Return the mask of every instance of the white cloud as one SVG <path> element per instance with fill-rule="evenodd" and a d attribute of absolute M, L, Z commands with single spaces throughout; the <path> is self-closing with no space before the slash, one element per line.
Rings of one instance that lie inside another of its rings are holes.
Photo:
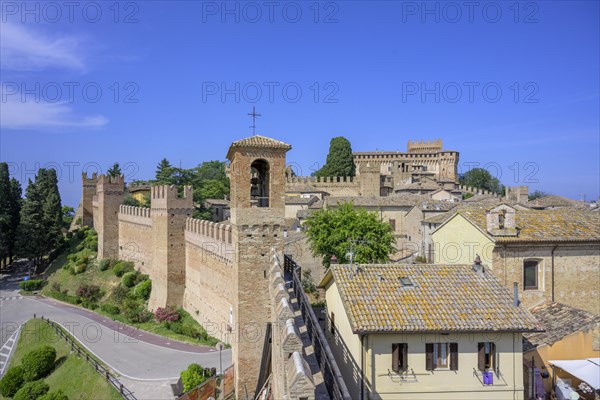
<path fill-rule="evenodd" d="M 108 123 L 108 119 L 101 115 L 97 115 L 79 116 L 75 114 L 70 106 L 64 103 L 32 102 L 22 102 L 17 99 L 5 98 L 0 106 L 3 110 L 0 114 L 0 128 L 5 129 L 23 129 L 40 128 L 44 129 L 61 128 L 92 128 L 104 126 Z"/>
<path fill-rule="evenodd" d="M 0 25 L 0 47 L 2 54 L 0 65 L 2 69 L 22 71 L 36 71 L 51 67 L 67 68 L 77 70 L 84 70 L 85 64 L 79 51 L 80 41 L 73 37 L 52 38 L 29 28 L 24 24 L 17 24 L 5 22 Z"/>

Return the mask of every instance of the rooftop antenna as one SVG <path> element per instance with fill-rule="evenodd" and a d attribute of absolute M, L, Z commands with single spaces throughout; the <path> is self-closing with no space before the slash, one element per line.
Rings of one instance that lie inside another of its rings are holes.
<path fill-rule="evenodd" d="M 584 193 L 580 193 L 579 195 L 581 198 L 581 200 L 584 204 L 586 201 L 586 194 Z"/>
<path fill-rule="evenodd" d="M 261 114 L 257 114 L 255 108 L 255 106 L 253 106 L 253 109 L 252 113 L 248 113 L 248 115 L 252 117 L 252 125 L 249 127 L 253 129 L 253 135 L 256 135 L 255 128 L 256 130 L 256 124 L 255 122 L 257 117 L 261 116 Z"/>

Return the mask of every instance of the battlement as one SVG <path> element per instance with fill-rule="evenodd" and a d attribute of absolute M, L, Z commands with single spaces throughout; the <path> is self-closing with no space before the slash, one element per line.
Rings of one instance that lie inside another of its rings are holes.
<path fill-rule="evenodd" d="M 124 191 L 125 183 L 123 175 L 113 177 L 106 175 L 100 175 L 97 180 L 97 192 L 110 191 L 116 191 L 120 192 Z"/>
<path fill-rule="evenodd" d="M 219 241 L 224 243 L 231 244 L 232 242 L 232 226 L 230 225 L 192 218 L 186 218 L 185 229 L 186 231 L 200 235 L 215 241 Z"/>
<path fill-rule="evenodd" d="M 89 183 L 93 183 L 95 184 L 98 180 L 98 176 L 96 172 L 92 173 L 91 179 L 90 177 L 89 177 L 87 172 L 83 172 L 82 175 L 82 181 L 84 184 Z"/>
<path fill-rule="evenodd" d="M 407 149 L 408 153 L 436 153 L 442 151 L 443 139 L 437 139 L 435 140 L 431 140 L 423 141 L 425 140 L 415 141 L 409 140 L 407 145 Z"/>
<path fill-rule="evenodd" d="M 164 209 L 162 210 L 170 209 L 193 209 L 193 194 L 191 186 L 185 186 L 183 196 L 179 198 L 177 185 L 160 185 L 151 187 L 151 209 Z"/>
<path fill-rule="evenodd" d="M 149 208 L 130 206 L 124 205 L 120 205 L 118 217 L 119 222 L 127 222 L 137 224 L 139 225 L 152 226 L 151 214 L 151 210 Z"/>
<path fill-rule="evenodd" d="M 459 185 L 458 188 L 459 191 L 469 193 L 476 195 L 487 195 L 496 196 L 498 195 L 490 191 L 478 188 L 466 186 L 467 185 Z"/>
<path fill-rule="evenodd" d="M 354 177 L 347 176 L 339 177 L 323 177 L 307 176 L 303 177 L 293 176 L 294 177 L 288 176 L 286 179 L 286 183 L 292 184 L 305 183 L 311 184 L 318 183 L 350 183 L 354 182 Z"/>

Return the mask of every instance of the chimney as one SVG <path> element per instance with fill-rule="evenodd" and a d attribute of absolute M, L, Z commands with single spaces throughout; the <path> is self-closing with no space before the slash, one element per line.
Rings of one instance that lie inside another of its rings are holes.
<path fill-rule="evenodd" d="M 513 283 L 514 291 L 514 296 L 513 305 L 516 307 L 518 307 L 520 303 L 518 295 L 518 283 L 516 282 Z"/>
<path fill-rule="evenodd" d="M 472 266 L 473 271 L 478 272 L 476 273 L 481 274 L 485 273 L 484 268 L 481 262 L 480 256 L 477 253 L 474 262 L 474 263 Z"/>

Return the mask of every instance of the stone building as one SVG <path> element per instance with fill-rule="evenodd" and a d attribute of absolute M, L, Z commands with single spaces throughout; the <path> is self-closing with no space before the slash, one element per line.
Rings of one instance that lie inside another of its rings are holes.
<path fill-rule="evenodd" d="M 357 398 L 389 400 L 470 399 L 523 399 L 522 333 L 539 331 L 537 323 L 528 311 L 516 305 L 510 291 L 502 285 L 492 273 L 481 266 L 461 265 L 386 265 L 333 265 L 319 285 L 326 290 L 327 310 L 327 337 L 350 392 Z"/>
<path fill-rule="evenodd" d="M 485 209 L 473 207 L 456 212 L 432 233 L 434 249 L 433 259 L 438 263 L 463 264 L 479 253 L 483 261 L 506 286 L 512 287 L 513 282 L 518 282 L 521 299 L 526 307 L 532 307 L 549 301 L 562 303 L 600 315 L 600 294 L 598 282 L 600 271 L 600 215 L 594 212 L 570 209 L 546 210 L 542 211 L 518 209 L 505 203 Z"/>
<path fill-rule="evenodd" d="M 325 191 L 328 195 L 341 197 L 374 196 L 390 196 L 400 189 L 411 193 L 433 191 L 438 189 L 457 190 L 458 175 L 457 171 L 459 155 L 457 151 L 443 150 L 441 140 L 423 142 L 409 141 L 406 152 L 354 152 L 353 156 L 356 167 L 356 177 L 299 177 L 288 175 L 286 185 L 286 192 L 292 192 L 304 189 L 308 186 L 317 191 Z"/>
<path fill-rule="evenodd" d="M 152 289 L 148 305 L 150 309 L 169 306 L 182 307 L 206 329 L 208 334 L 232 345 L 236 393 L 240 396 L 259 392 L 266 382 L 270 371 L 279 373 L 270 382 L 279 398 L 300 399 L 314 399 L 319 385 L 318 368 L 314 373 L 305 361 L 317 362 L 303 348 L 311 345 L 294 336 L 301 329 L 302 318 L 294 315 L 289 306 L 282 308 L 280 303 L 292 304 L 287 291 L 278 289 L 283 271 L 282 261 L 274 263 L 275 259 L 283 260 L 284 242 L 286 152 L 292 147 L 280 141 L 257 135 L 232 143 L 227 154 L 231 183 L 230 222 L 216 223 L 192 218 L 193 204 L 192 187 L 184 187 L 181 193 L 176 186 L 151 186 L 150 208 L 122 205 L 126 193 L 124 177 L 92 176 L 83 178 L 82 214 L 98 232 L 98 257 L 133 261 L 137 269 L 152 278 Z M 292 321 L 282 320 L 286 328 L 282 330 L 281 315 L 292 316 Z"/>

